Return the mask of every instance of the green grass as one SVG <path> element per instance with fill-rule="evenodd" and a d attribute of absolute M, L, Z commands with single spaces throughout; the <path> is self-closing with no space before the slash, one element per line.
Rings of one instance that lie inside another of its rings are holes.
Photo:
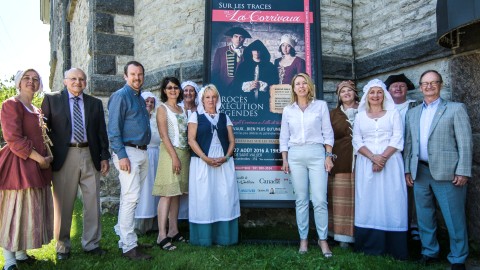
<path fill-rule="evenodd" d="M 223 270 L 232 269 L 338 269 L 347 270 L 352 269 L 387 270 L 402 269 L 425 269 L 413 261 L 400 262 L 388 257 L 367 256 L 337 247 L 333 247 L 334 258 L 328 259 L 323 257 L 319 248 L 311 243 L 308 254 L 299 255 L 297 243 L 290 241 L 297 238 L 296 228 L 259 228 L 247 229 L 241 228 L 240 235 L 243 240 L 239 245 L 227 247 L 220 247 L 216 246 L 207 248 L 192 246 L 183 243 L 177 244 L 177 250 L 170 252 L 164 251 L 156 247 L 146 251 L 155 257 L 150 261 L 131 261 L 121 257 L 121 253 L 117 246 L 118 239 L 113 230 L 118 217 L 108 214 L 103 215 L 102 220 L 103 232 L 101 246 L 109 252 L 103 257 L 85 254 L 82 250 L 80 240 L 82 228 L 82 204 L 78 201 L 76 202 L 71 234 L 72 245 L 71 256 L 67 261 L 57 262 L 55 256 L 54 241 L 40 249 L 27 251 L 41 261 L 29 266 L 20 265 L 21 269 L 64 269 L 68 270 L 83 269 L 189 269 L 219 269 Z M 284 244 L 253 244 L 245 239 L 269 239 L 267 238 L 284 240 Z M 151 234 L 139 237 L 140 243 L 154 243 L 157 234 Z M 446 260 L 441 263 L 427 268 L 429 269 L 445 269 L 449 266 Z M 180 230 L 186 231 L 189 224 L 183 223 Z M 4 264 L 3 255 L 0 255 L 0 267 Z"/>

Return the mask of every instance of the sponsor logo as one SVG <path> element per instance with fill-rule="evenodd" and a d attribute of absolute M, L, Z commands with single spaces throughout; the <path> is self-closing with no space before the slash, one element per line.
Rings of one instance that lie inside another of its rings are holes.
<path fill-rule="evenodd" d="M 267 179 L 261 178 L 260 180 L 259 178 L 259 183 L 262 184 L 279 184 L 281 183 L 281 179 L 279 178 L 271 179 Z"/>
<path fill-rule="evenodd" d="M 240 189 L 240 193 L 251 193 L 249 194 L 253 193 L 256 193 L 256 190 L 254 189 Z"/>

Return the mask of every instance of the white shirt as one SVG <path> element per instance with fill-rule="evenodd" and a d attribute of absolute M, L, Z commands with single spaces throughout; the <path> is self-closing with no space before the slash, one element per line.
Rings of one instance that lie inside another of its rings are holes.
<path fill-rule="evenodd" d="M 313 144 L 327 144 L 333 147 L 334 141 L 334 135 L 330 120 L 327 104 L 325 101 L 317 100 L 313 100 L 303 112 L 297 104 L 296 102 L 290 105 L 287 105 L 283 110 L 279 143 L 280 143 L 280 152 L 288 151 L 288 147 L 295 146 Z"/>
<path fill-rule="evenodd" d="M 439 104 L 441 99 L 439 98 L 427 105 L 424 101 L 422 107 L 422 111 L 420 121 L 420 140 L 419 155 L 419 159 L 428 162 L 428 138 L 431 125 Z"/>
<path fill-rule="evenodd" d="M 415 100 L 408 100 L 401 104 L 395 104 L 395 108 L 399 111 L 400 114 L 402 119 L 402 122 L 405 126 L 405 122 L 406 114 L 410 106 L 410 103 L 415 102 Z"/>
<path fill-rule="evenodd" d="M 70 142 L 73 143 L 77 143 L 75 139 L 74 138 L 74 113 L 73 111 L 74 101 L 73 97 L 75 97 L 74 95 L 67 91 L 68 93 L 69 98 L 69 102 L 71 118 L 71 138 Z M 81 111 L 84 132 L 84 138 L 83 142 L 87 142 L 86 134 L 85 115 L 84 104 L 83 97 L 83 93 L 81 93 L 78 97 L 80 98 L 79 99 L 78 103 Z"/>

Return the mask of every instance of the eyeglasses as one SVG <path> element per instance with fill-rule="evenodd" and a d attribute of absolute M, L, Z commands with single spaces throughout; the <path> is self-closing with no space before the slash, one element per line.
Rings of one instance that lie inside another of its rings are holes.
<path fill-rule="evenodd" d="M 177 86 L 169 86 L 165 88 L 168 90 L 173 90 L 171 89 L 175 90 L 177 90 L 181 89 Z"/>
<path fill-rule="evenodd" d="M 430 86 L 434 86 L 435 87 L 441 84 L 443 82 L 439 81 L 433 81 L 429 82 L 420 82 L 420 84 L 422 87 L 426 87 L 430 85 Z"/>
<path fill-rule="evenodd" d="M 36 83 L 39 82 L 39 78 L 35 77 L 24 76 L 23 78 L 22 76 L 22 80 L 27 81 L 27 82 L 31 80 Z"/>
<path fill-rule="evenodd" d="M 75 82 L 77 81 L 82 83 L 86 81 L 86 79 L 84 78 L 65 78 L 67 79 L 71 81 L 71 82 Z"/>

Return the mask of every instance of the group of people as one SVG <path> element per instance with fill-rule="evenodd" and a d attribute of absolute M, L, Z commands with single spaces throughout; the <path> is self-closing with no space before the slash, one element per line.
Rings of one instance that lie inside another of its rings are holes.
<path fill-rule="evenodd" d="M 436 238 L 437 224 L 437 201 L 446 224 L 450 239 L 450 252 L 448 256 L 452 269 L 465 269 L 465 261 L 468 255 L 468 242 L 465 209 L 467 180 L 471 176 L 472 154 L 472 137 L 468 114 L 464 104 L 444 100 L 440 96 L 443 80 L 441 74 L 434 70 L 427 70 L 420 77 L 419 86 L 424 98 L 422 103 L 417 106 L 415 101 L 407 100 L 407 90 L 415 89 L 414 85 L 404 74 L 392 75 L 384 82 L 378 79 L 371 80 L 363 88 L 364 95 L 360 99 L 354 82 L 344 81 L 337 86 L 338 106 L 329 113 L 325 101 L 315 100 L 315 88 L 307 74 L 296 74 L 292 81 L 292 103 L 284 108 L 281 125 L 280 146 L 283 160 L 282 171 L 290 173 L 296 197 L 296 215 L 300 241 L 299 253 L 305 253 L 308 249 L 309 199 L 312 203 L 319 245 L 325 257 L 331 257 L 332 253 L 327 243 L 328 227 L 330 222 L 330 232 L 343 248 L 354 243 L 354 250 L 372 255 L 389 255 L 400 260 L 406 260 L 408 256 L 407 242 L 409 228 L 413 238 L 421 240 L 422 248 L 421 264 L 429 264 L 438 260 L 440 247 Z"/>
<path fill-rule="evenodd" d="M 0 114 L 3 132 L 7 145 L 0 150 L 0 242 L 5 259 L 5 269 L 15 269 L 17 263 L 35 261 L 24 250 L 38 248 L 56 238 L 57 260 L 70 258 L 70 231 L 74 202 L 79 186 L 83 195 L 84 227 L 81 243 L 85 253 L 103 255 L 106 251 L 99 246 L 101 236 L 99 186 L 100 176 L 108 174 L 110 157 L 118 171 L 121 189 L 118 223 L 115 227 L 123 257 L 140 260 L 152 258 L 144 250 L 152 245 L 138 243 L 135 227 L 151 228 L 152 224 L 136 224 L 135 217 L 148 219 L 158 215 L 158 229 L 157 246 L 168 251 L 176 249 L 174 243 L 188 241 L 179 231 L 177 222 L 181 196 L 188 193 L 188 216 L 190 224 L 190 244 L 203 246 L 236 244 L 238 240 L 239 197 L 233 158 L 235 143 L 232 122 L 226 114 L 220 112 L 221 100 L 216 85 L 209 84 L 201 89 L 191 81 L 181 83 L 176 77 L 164 77 L 160 87 L 160 100 L 150 92 L 142 92 L 145 70 L 139 62 L 131 61 L 124 66 L 125 85 L 110 96 L 108 103 L 108 126 L 105 122 L 102 101 L 84 93 L 87 77 L 81 69 L 73 68 L 64 73 L 64 91 L 46 94 L 40 110 L 31 103 L 35 94 L 42 90 L 42 81 L 37 71 L 30 69 L 18 73 L 14 79 L 18 94 L 4 102 Z M 291 103 L 283 109 L 279 142 L 283 171 L 290 174 L 296 197 L 296 217 L 300 239 L 299 253 L 308 252 L 309 204 L 311 199 L 319 245 L 325 258 L 334 256 L 327 242 L 329 226 L 334 239 L 344 246 L 354 243 L 355 250 L 374 255 L 390 255 L 399 260 L 407 259 L 407 233 L 409 229 L 417 231 L 422 244 L 422 262 L 427 264 L 438 260 L 439 245 L 436 239 L 436 200 L 443 215 L 450 236 L 450 252 L 448 257 L 453 269 L 462 269 L 469 252 L 465 211 L 466 187 L 472 164 L 472 138 L 468 115 L 463 104 L 443 100 L 440 96 L 443 80 L 441 74 L 430 69 L 420 76 L 419 85 L 424 98 L 421 105 L 406 99 L 407 90 L 416 88 L 404 74 L 390 76 L 385 82 L 375 79 L 365 84 L 361 100 L 354 83 L 350 81 L 341 82 L 337 88 L 338 104 L 330 113 L 326 102 L 315 98 L 315 87 L 310 76 L 304 73 L 295 74 L 291 81 Z M 407 186 L 412 192 L 411 200 L 407 194 Z"/>
<path fill-rule="evenodd" d="M 108 102 L 109 120 L 107 131 L 113 154 L 113 161 L 119 173 L 121 188 L 119 216 L 115 230 L 120 237 L 119 244 L 124 256 L 130 259 L 140 260 L 152 258 L 144 250 L 152 245 L 138 243 L 135 231 L 135 213 L 138 201 L 143 200 L 139 207 L 150 209 L 144 217 L 149 218 L 155 215 L 152 205 L 157 207 L 158 229 L 157 245 L 164 250 L 171 251 L 176 249 L 175 242 L 187 242 L 186 238 L 178 230 L 178 219 L 181 197 L 188 193 L 188 217 L 190 224 L 190 244 L 208 246 L 213 244 L 230 245 L 238 242 L 238 218 L 240 214 L 239 199 L 233 160 L 229 158 L 233 155 L 235 143 L 231 121 L 225 114 L 220 112 L 220 94 L 214 85 L 207 85 L 200 91 L 195 83 L 189 81 L 182 83 L 175 77 L 164 77 L 160 86 L 160 102 L 151 92 L 141 92 L 144 78 L 144 68 L 139 62 L 131 61 L 125 67 L 124 76 L 127 83 L 123 88 L 112 94 Z M 149 144 L 154 144 L 153 150 L 149 150 Z M 146 194 L 147 199 L 140 194 Z"/>
<path fill-rule="evenodd" d="M 64 75 L 65 90 L 45 95 L 41 109 L 32 104 L 33 96 L 42 90 L 42 79 L 34 68 L 18 72 L 15 78 L 17 95 L 3 102 L 0 117 L 6 145 L 0 151 L 0 223 L 1 241 L 5 261 L 4 270 L 17 269 L 17 264 L 34 262 L 35 258 L 26 254 L 25 250 L 38 248 L 55 238 L 56 260 L 67 260 L 71 255 L 70 233 L 75 197 L 80 186 L 83 199 L 83 229 L 81 244 L 86 253 L 101 256 L 107 252 L 100 247 L 101 231 L 100 214 L 100 175 L 108 175 L 110 157 L 119 172 L 121 191 L 118 223 L 114 228 L 119 237 L 119 247 L 126 258 L 140 260 L 152 258 L 142 250 L 153 245 L 138 243 L 135 229 L 145 232 L 153 228 L 153 217 L 158 216 L 158 233 L 157 243 L 163 250 L 175 250 L 174 241 L 187 242 L 186 238 L 179 232 L 177 222 L 181 195 L 189 194 L 190 244 L 208 246 L 213 244 L 230 245 L 238 242 L 238 218 L 241 213 L 233 157 L 235 143 L 231 119 L 219 111 L 221 104 L 219 92 L 214 85 L 207 85 L 200 91 L 195 83 L 188 81 L 181 84 L 175 76 L 162 79 L 160 101 L 153 93 L 141 91 L 144 80 L 144 68 L 139 62 L 131 61 L 124 66 L 125 85 L 111 96 L 108 103 L 108 125 L 106 125 L 103 106 L 100 100 L 84 92 L 87 81 L 86 74 L 79 68 L 68 69 Z"/>
<path fill-rule="evenodd" d="M 270 96 L 269 87 L 275 84 L 290 84 L 295 74 L 301 73 L 305 72 L 305 60 L 297 56 L 295 49 L 297 42 L 297 38 L 291 34 L 285 34 L 281 36 L 278 51 L 282 55 L 271 63 L 271 55 L 264 43 L 260 40 L 255 40 L 247 46 L 244 46 L 245 39 L 252 37 L 246 30 L 240 27 L 233 27 L 225 32 L 225 36 L 229 38 L 231 44 L 218 48 L 215 53 L 212 66 L 212 82 L 223 92 L 229 95 L 239 95 L 251 97 L 250 100 L 254 101 L 267 102 Z"/>

